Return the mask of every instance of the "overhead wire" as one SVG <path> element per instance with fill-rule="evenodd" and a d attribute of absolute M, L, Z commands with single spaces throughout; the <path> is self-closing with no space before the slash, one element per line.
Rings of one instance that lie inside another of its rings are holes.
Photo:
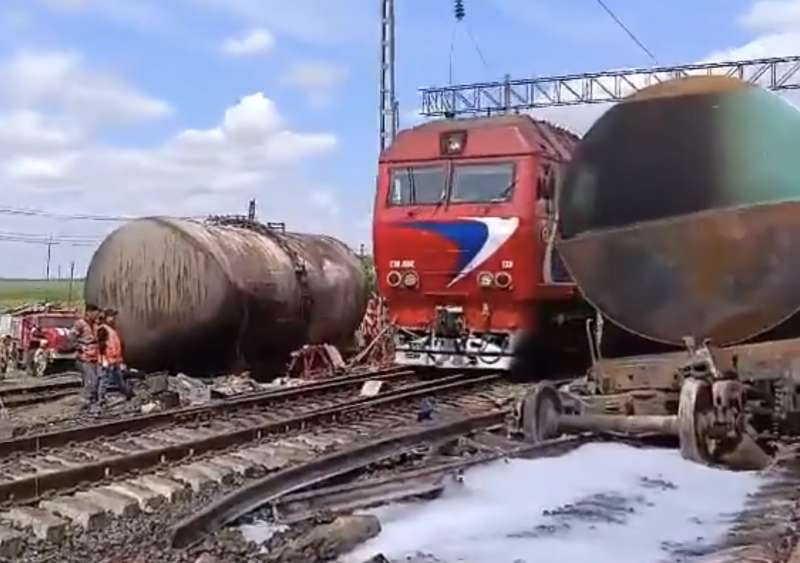
<path fill-rule="evenodd" d="M 5 242 L 14 243 L 31 244 L 45 246 L 59 246 L 82 247 L 90 247 L 97 246 L 100 241 L 64 239 L 54 237 L 46 239 L 38 237 L 32 237 L 0 235 L 0 243 Z"/>
<path fill-rule="evenodd" d="M 454 11 L 455 21 L 453 25 L 451 36 L 449 58 L 449 85 L 453 84 L 455 49 L 456 36 L 459 23 L 463 23 L 466 32 L 475 50 L 485 69 L 489 72 L 490 66 L 476 38 L 468 24 L 465 20 L 466 12 L 464 0 L 454 0 Z"/>
<path fill-rule="evenodd" d="M 67 214 L 31 208 L 20 208 L 0 205 L 0 215 L 24 216 L 31 217 L 44 217 L 65 220 L 80 220 L 97 221 L 118 222 L 129 221 L 136 217 L 126 216 L 98 215 L 86 214 Z"/>
<path fill-rule="evenodd" d="M 616 14 L 605 2 L 604 0 L 594 0 L 630 38 L 656 65 L 660 64 L 658 60 L 651 50 L 647 48 L 644 44 L 622 20 Z"/>
<path fill-rule="evenodd" d="M 4 205 L 0 205 L 0 216 L 39 217 L 48 218 L 58 220 L 77 221 L 118 222 L 126 222 L 142 218 L 142 216 L 122 215 L 84 214 L 76 213 L 74 214 L 62 213 L 41 209 L 31 208 L 23 208 Z M 204 219 L 213 214 L 204 214 L 206 215 L 182 216 L 174 216 L 174 218 L 183 219 Z"/>
<path fill-rule="evenodd" d="M 473 34 L 468 24 L 465 23 L 465 29 L 473 44 L 475 49 L 485 68 L 488 72 L 490 70 L 490 66 L 487 61 L 481 49 L 477 40 Z"/>

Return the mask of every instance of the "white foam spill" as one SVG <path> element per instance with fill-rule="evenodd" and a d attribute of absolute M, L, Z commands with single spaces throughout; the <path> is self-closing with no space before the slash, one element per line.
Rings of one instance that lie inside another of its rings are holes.
<path fill-rule="evenodd" d="M 275 534 L 279 532 L 283 532 L 289 529 L 285 526 L 281 526 L 262 520 L 258 520 L 248 524 L 243 524 L 239 527 L 246 541 L 251 541 L 260 544 L 268 541 Z"/>
<path fill-rule="evenodd" d="M 474 468 L 465 475 L 464 484 L 451 483 L 440 498 L 431 502 L 390 505 L 371 512 L 380 516 L 383 532 L 342 559 L 348 563 L 359 563 L 378 553 L 400 562 L 417 553 L 429 554 L 444 562 L 496 563 L 520 561 L 638 563 L 656 562 L 670 557 L 666 545 L 713 541 L 721 536 L 730 525 L 724 517 L 741 509 L 748 493 L 755 491 L 765 478 L 755 473 L 734 473 L 684 461 L 676 450 L 640 449 L 617 444 L 588 444 L 562 457 L 533 460 L 514 460 Z"/>

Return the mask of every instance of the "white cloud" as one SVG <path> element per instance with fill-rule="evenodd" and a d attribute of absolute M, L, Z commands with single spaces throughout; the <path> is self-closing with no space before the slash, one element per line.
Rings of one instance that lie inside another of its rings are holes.
<path fill-rule="evenodd" d="M 171 113 L 172 109 L 167 102 L 149 96 L 128 85 L 114 74 L 87 67 L 80 54 L 73 52 L 50 51 L 46 52 L 21 52 L 5 63 L 0 65 L 0 96 L 11 106 L 24 109 L 46 106 L 88 124 L 113 123 L 126 122 L 163 117 Z"/>
<path fill-rule="evenodd" d="M 293 64 L 282 81 L 286 85 L 296 87 L 304 91 L 308 101 L 312 106 L 319 107 L 324 106 L 331 102 L 336 90 L 349 78 L 349 68 L 339 64 L 326 62 L 303 62 Z"/>
<path fill-rule="evenodd" d="M 529 112 L 536 118 L 551 122 L 565 128 L 574 133 L 582 136 L 589 130 L 596 120 L 600 118 L 613 104 L 586 104 L 588 105 L 544 108 L 538 109 Z"/>
<path fill-rule="evenodd" d="M 742 45 L 712 52 L 705 60 L 710 61 L 729 61 L 743 59 L 754 59 L 797 55 L 800 44 L 800 25 L 798 31 L 792 32 L 769 33 L 758 37 Z"/>
<path fill-rule="evenodd" d="M 271 51 L 275 44 L 275 40 L 272 34 L 265 29 L 255 29 L 239 36 L 227 38 L 221 46 L 223 53 L 233 56 L 243 56 L 259 54 L 263 54 Z"/>
<path fill-rule="evenodd" d="M 745 14 L 740 18 L 740 23 L 753 30 L 774 32 L 784 30 L 790 30 L 797 31 L 800 27 L 800 3 L 796 0 L 757 0 Z"/>
<path fill-rule="evenodd" d="M 337 145 L 336 136 L 323 132 L 299 132 L 289 128 L 272 100 L 260 92 L 245 97 L 224 112 L 217 127 L 206 129 L 187 129 L 150 148 L 119 148 L 100 143 L 32 110 L 25 110 L 0 116 L 0 185 L 4 186 L 0 200 L 1 205 L 52 209 L 64 213 L 85 213 L 139 215 L 159 214 L 188 215 L 242 212 L 249 198 L 256 197 L 263 202 L 261 216 L 266 220 L 285 220 L 293 229 L 342 234 L 348 230 L 336 217 L 339 209 L 333 189 L 319 187 L 317 178 L 308 179 L 303 173 L 304 166 L 311 159 L 331 152 Z M 0 266 L 0 276 L 20 273 L 21 261 L 5 260 Z M 329 213 L 310 216 L 307 207 L 297 204 L 305 200 L 317 206 L 324 202 Z M 4 131 L 4 125 L 20 135 L 24 142 L 13 144 L 11 131 Z M 107 225 L 90 225 L 83 230 L 96 229 L 107 229 Z M 46 228 L 49 233 L 54 227 L 51 222 Z M 92 249 L 76 250 L 85 254 Z"/>
<path fill-rule="evenodd" d="M 191 7 L 211 9 L 239 23 L 250 26 L 265 26 L 279 34 L 288 36 L 311 43 L 327 43 L 354 40 L 372 40 L 371 30 L 375 27 L 375 9 L 371 0 L 337 0 L 333 2 L 312 0 L 182 0 Z"/>
<path fill-rule="evenodd" d="M 340 212 L 340 208 L 337 202 L 336 196 L 332 190 L 328 189 L 316 189 L 310 193 L 310 203 L 314 206 L 319 208 L 325 211 L 332 216 L 338 216 Z"/>
<path fill-rule="evenodd" d="M 0 116 L 0 151 L 13 147 L 14 150 L 36 153 L 64 149 L 77 143 L 81 138 L 81 133 L 77 128 L 65 125 L 59 126 L 49 123 L 38 113 L 28 110 L 21 110 Z"/>
<path fill-rule="evenodd" d="M 70 155 L 61 155 L 57 157 L 35 157 L 29 156 L 16 158 L 12 158 L 8 165 L 7 171 L 10 178 L 18 180 L 56 180 L 64 178 L 70 159 Z"/>
<path fill-rule="evenodd" d="M 243 98 L 240 103 L 226 110 L 222 127 L 230 139 L 236 141 L 251 142 L 263 140 L 280 127 L 282 120 L 273 101 L 267 98 L 261 92 Z"/>

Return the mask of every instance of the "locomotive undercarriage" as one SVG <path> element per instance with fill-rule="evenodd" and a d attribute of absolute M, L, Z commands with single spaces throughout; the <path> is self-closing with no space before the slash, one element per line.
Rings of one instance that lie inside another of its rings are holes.
<path fill-rule="evenodd" d="M 510 370 L 512 363 L 517 334 L 509 332 L 481 332 L 469 330 L 464 320 L 463 308 L 456 306 L 445 306 L 436 308 L 437 317 L 428 330 L 417 330 L 399 329 L 395 336 L 395 362 L 401 365 L 420 366 L 441 368 Z"/>
<path fill-rule="evenodd" d="M 604 433 L 638 435 L 645 434 L 666 436 L 678 440 L 683 457 L 703 463 L 722 464 L 741 469 L 755 469 L 765 465 L 782 439 L 800 435 L 800 338 L 770 341 L 719 348 L 707 342 L 698 345 L 690 338 L 686 338 L 684 351 L 619 358 L 603 358 L 596 354 L 597 347 L 592 343 L 592 365 L 586 376 L 555 389 L 548 385 L 541 385 L 521 403 L 519 414 L 522 433 L 535 440 L 545 439 L 561 432 L 590 431 Z"/>

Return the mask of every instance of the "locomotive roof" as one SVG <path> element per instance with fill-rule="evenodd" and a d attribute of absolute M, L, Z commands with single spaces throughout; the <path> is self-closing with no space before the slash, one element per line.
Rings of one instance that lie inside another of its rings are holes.
<path fill-rule="evenodd" d="M 459 156 L 464 158 L 477 157 L 506 156 L 526 154 L 539 154 L 558 160 L 568 160 L 575 146 L 579 140 L 578 136 L 567 130 L 546 121 L 535 119 L 528 115 L 504 115 L 500 116 L 459 119 L 447 119 L 431 121 L 400 132 L 394 142 L 381 156 L 382 162 L 440 159 L 440 134 L 449 131 L 467 131 L 467 140 L 464 152 Z"/>

